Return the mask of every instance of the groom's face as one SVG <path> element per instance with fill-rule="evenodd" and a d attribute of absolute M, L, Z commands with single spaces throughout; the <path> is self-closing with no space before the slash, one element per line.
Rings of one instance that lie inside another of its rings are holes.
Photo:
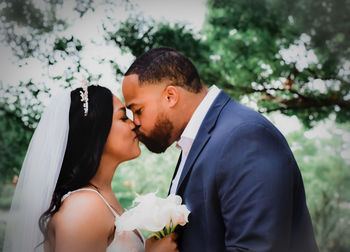
<path fill-rule="evenodd" d="M 139 83 L 138 76 L 134 74 L 125 77 L 123 81 L 122 88 L 123 94 L 127 108 L 133 112 L 133 120 L 137 128 L 136 132 L 140 141 L 143 142 L 148 149 L 153 152 L 158 153 L 164 152 L 171 144 L 171 137 L 174 126 L 166 113 L 165 105 L 162 101 L 162 94 L 165 88 L 161 85 L 144 85 L 140 86 Z"/>

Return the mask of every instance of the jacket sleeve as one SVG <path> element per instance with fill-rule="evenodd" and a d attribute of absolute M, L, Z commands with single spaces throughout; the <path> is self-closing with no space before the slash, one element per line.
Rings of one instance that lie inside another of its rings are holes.
<path fill-rule="evenodd" d="M 298 168 L 290 150 L 283 136 L 272 126 L 256 124 L 245 124 L 231 132 L 229 136 L 225 136 L 225 141 L 216 171 L 216 185 L 225 228 L 225 245 L 227 251 L 250 251 L 259 252 L 265 251 L 274 252 L 289 251 L 286 247 L 290 242 L 293 208 L 293 192 Z"/>

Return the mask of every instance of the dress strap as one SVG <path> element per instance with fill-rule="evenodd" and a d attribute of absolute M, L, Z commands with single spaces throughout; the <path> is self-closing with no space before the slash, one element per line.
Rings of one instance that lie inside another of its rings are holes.
<path fill-rule="evenodd" d="M 115 217 L 119 217 L 119 216 L 111 206 L 108 202 L 102 195 L 102 194 L 100 193 L 96 190 L 87 188 L 82 188 L 80 189 L 76 189 L 78 190 L 71 191 L 67 193 L 62 197 L 61 202 L 62 202 L 69 196 L 73 193 L 79 191 L 92 191 L 98 194 L 108 207 L 111 211 Z"/>

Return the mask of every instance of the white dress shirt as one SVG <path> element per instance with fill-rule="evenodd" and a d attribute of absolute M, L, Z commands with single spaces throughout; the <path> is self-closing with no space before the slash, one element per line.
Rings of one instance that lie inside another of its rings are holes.
<path fill-rule="evenodd" d="M 201 125 L 210 107 L 221 90 L 214 85 L 210 87 L 208 92 L 204 98 L 196 109 L 191 118 L 189 122 L 183 132 L 176 146 L 182 150 L 182 156 L 180 164 L 175 177 L 174 178 L 171 185 L 170 194 L 175 194 L 179 181 L 182 172 L 189 153 L 196 136 Z"/>

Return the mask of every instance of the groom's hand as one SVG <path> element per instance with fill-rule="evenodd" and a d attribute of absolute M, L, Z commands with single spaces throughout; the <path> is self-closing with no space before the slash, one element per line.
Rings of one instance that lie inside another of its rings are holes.
<path fill-rule="evenodd" d="M 172 233 L 161 239 L 156 239 L 156 237 L 154 236 L 146 240 L 145 251 L 146 252 L 173 252 L 171 251 L 177 252 L 179 251 L 177 247 L 176 238 L 177 240 L 178 236 L 175 232 Z"/>

